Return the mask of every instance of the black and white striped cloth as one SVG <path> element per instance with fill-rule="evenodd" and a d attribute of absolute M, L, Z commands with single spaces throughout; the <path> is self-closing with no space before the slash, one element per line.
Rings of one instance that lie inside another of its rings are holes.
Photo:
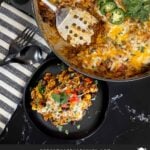
<path fill-rule="evenodd" d="M 40 64 L 35 64 L 31 66 L 27 65 L 22 65 L 14 63 L 10 64 L 2 67 L 0 67 L 0 134 L 4 130 L 7 124 L 10 120 L 16 109 L 18 104 L 19 104 L 22 99 L 23 91 L 27 81 L 31 76 L 34 71 L 36 70 L 39 65 Z M 9 46 L 12 40 L 16 38 L 19 33 L 21 32 L 28 26 L 35 28 L 37 28 L 37 26 L 35 20 L 29 16 L 18 10 L 12 6 L 4 2 L 3 2 L 0 7 L 0 60 L 3 60 L 7 53 L 9 48 Z M 33 43 L 42 47 L 46 49 L 48 49 L 48 47 L 46 43 L 40 35 L 38 31 L 32 42 Z"/>

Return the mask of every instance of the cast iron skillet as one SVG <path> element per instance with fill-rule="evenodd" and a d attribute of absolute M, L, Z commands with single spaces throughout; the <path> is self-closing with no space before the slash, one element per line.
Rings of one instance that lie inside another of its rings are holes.
<path fill-rule="evenodd" d="M 134 81 L 149 77 L 150 75 L 150 70 L 147 71 L 129 78 L 123 79 L 110 79 L 103 77 L 92 74 L 91 74 L 80 68 L 72 65 L 67 58 L 66 58 L 61 54 L 60 50 L 69 47 L 68 43 L 62 40 L 59 35 L 57 31 L 54 27 L 47 24 L 43 22 L 42 18 L 39 12 L 40 11 L 38 6 L 38 2 L 37 0 L 33 0 L 32 2 L 33 6 L 33 10 L 36 21 L 41 32 L 48 45 L 58 58 L 60 58 L 63 62 L 72 67 L 77 71 L 90 77 L 93 78 L 103 81 L 114 82 L 123 82 Z M 51 39 L 58 39 L 55 42 Z"/>
<path fill-rule="evenodd" d="M 53 125 L 52 125 L 50 121 L 46 122 L 42 117 L 41 115 L 36 112 L 31 110 L 31 104 L 30 106 L 31 98 L 30 93 L 32 88 L 35 87 L 38 82 L 43 76 L 46 72 L 50 72 L 54 74 L 56 74 L 60 72 L 63 68 L 67 66 L 58 59 L 53 57 L 43 63 L 43 65 L 37 70 L 28 83 L 26 88 L 24 92 L 24 108 L 27 115 L 35 126 L 47 135 L 61 138 L 66 139 L 79 139 L 86 138 L 92 135 L 101 127 L 106 115 L 107 111 L 109 98 L 108 97 L 108 89 L 106 84 L 104 83 L 98 83 L 99 93 L 98 91 L 96 99 L 97 100 L 93 101 L 93 104 L 87 112 L 83 119 L 80 121 L 76 123 L 76 125 L 70 124 L 63 127 L 63 131 L 61 132 Z M 69 132 L 68 136 L 65 132 L 65 130 Z M 80 124 L 80 129 L 77 129 L 77 126 L 79 127 Z"/>

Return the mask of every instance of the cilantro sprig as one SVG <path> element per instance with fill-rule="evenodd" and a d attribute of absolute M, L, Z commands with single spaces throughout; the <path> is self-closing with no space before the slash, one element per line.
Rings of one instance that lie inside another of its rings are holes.
<path fill-rule="evenodd" d="M 42 85 L 41 81 L 38 85 L 38 89 L 40 94 L 44 94 L 46 89 L 47 88 L 43 85 Z"/>
<path fill-rule="evenodd" d="M 68 99 L 68 95 L 66 93 L 62 93 L 58 94 L 52 93 L 52 95 L 51 95 L 55 102 L 60 103 L 58 104 L 63 104 L 67 103 Z"/>
<path fill-rule="evenodd" d="M 123 0 L 123 4 L 124 4 L 126 10 L 126 14 L 127 16 L 132 18 L 133 19 L 143 22 L 149 20 L 150 14 L 150 0 Z"/>

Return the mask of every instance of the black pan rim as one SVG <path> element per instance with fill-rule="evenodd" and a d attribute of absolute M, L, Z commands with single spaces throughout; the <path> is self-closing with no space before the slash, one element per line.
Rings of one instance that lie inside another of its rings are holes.
<path fill-rule="evenodd" d="M 33 73 L 31 77 L 27 83 L 23 93 L 23 106 L 25 113 L 29 120 L 36 129 L 42 133 L 44 133 L 46 136 L 55 138 L 60 139 L 72 141 L 76 140 L 80 140 L 89 138 L 99 131 L 104 124 L 107 117 L 106 117 L 108 113 L 109 105 L 110 104 L 109 101 L 109 89 L 107 83 L 103 81 L 98 81 L 100 85 L 102 85 L 104 89 L 107 89 L 107 95 L 104 94 L 106 98 L 106 102 L 104 103 L 107 103 L 105 107 L 103 108 L 102 106 L 102 112 L 104 115 L 102 116 L 102 120 L 96 128 L 87 135 L 83 137 L 75 138 L 77 137 L 68 138 L 66 137 L 64 138 L 60 136 L 56 136 L 51 134 L 52 135 L 45 133 L 47 132 L 43 131 L 38 127 L 37 126 L 32 119 L 29 114 L 27 110 L 25 102 L 26 102 L 26 92 L 30 83 L 33 79 L 34 76 L 39 70 L 41 68 L 46 64 L 51 61 L 58 60 L 63 63 L 61 60 L 54 56 L 53 58 L 53 56 L 51 57 L 41 64 L 39 68 Z"/>

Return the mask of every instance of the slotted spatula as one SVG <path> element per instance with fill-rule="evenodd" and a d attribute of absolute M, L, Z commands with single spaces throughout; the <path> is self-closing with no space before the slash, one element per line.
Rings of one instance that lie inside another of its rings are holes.
<path fill-rule="evenodd" d="M 51 11 L 55 12 L 56 16 L 56 27 L 59 33 L 64 40 L 69 41 L 71 45 L 75 47 L 81 45 L 88 45 L 90 44 L 92 40 L 92 36 L 94 35 L 94 30 L 92 27 L 98 22 L 97 19 L 88 12 L 79 8 L 69 8 L 71 7 L 61 8 L 59 9 L 48 0 L 42 0 L 43 3 L 47 5 L 50 9 Z"/>

